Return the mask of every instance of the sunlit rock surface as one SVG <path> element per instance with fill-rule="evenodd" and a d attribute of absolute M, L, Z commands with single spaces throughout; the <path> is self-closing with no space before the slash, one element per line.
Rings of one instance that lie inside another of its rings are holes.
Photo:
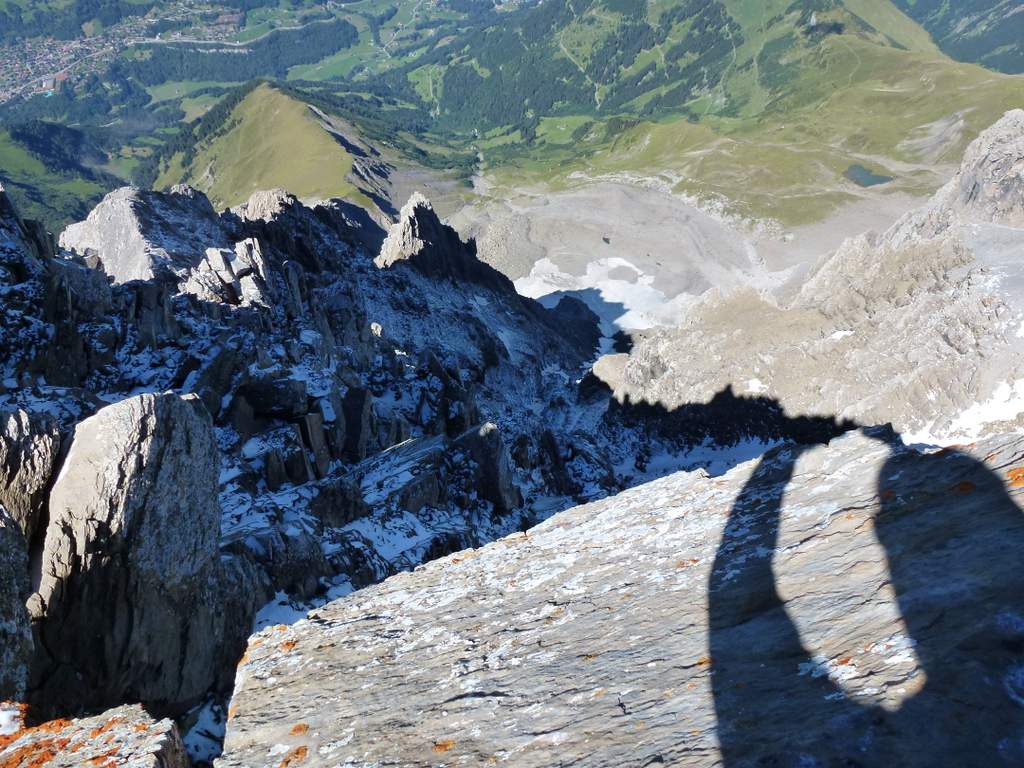
<path fill-rule="evenodd" d="M 51 768 L 71 768 L 79 766 L 98 766 L 102 768 L 189 768 L 190 764 L 176 727 L 171 720 L 154 720 L 139 706 L 122 706 L 93 717 L 73 720 L 53 720 L 31 728 L 21 728 L 15 723 L 15 732 L 0 736 L 0 765 L 21 768 L 36 766 Z M 0 719 L 18 718 L 18 713 L 0 709 Z"/>
<path fill-rule="evenodd" d="M 1024 481 L 1024 436 L 1001 436 L 970 447 L 925 454 L 904 447 L 890 430 L 855 432 L 818 447 L 783 447 L 714 479 L 701 472 L 680 473 L 559 514 L 526 533 L 441 559 L 327 605 L 296 624 L 269 628 L 251 639 L 237 677 L 221 768 L 285 764 L 387 766 L 479 765 L 552 766 L 750 765 L 971 766 L 1019 765 L 1024 758 L 1024 603 L 1024 518 L 1018 505 Z"/>

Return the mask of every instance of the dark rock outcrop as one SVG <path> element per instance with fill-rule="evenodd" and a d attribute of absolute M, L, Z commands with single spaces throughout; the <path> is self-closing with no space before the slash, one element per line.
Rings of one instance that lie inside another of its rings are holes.
<path fill-rule="evenodd" d="M 0 504 L 18 524 L 27 542 L 31 541 L 39 523 L 45 521 L 48 489 L 61 447 L 61 438 L 57 423 L 45 416 L 34 416 L 22 410 L 0 414 Z"/>
<path fill-rule="evenodd" d="M 471 429 L 453 441 L 453 448 L 464 451 L 475 464 L 479 477 L 477 488 L 480 496 L 493 504 L 495 511 L 499 514 L 507 514 L 522 504 L 522 496 L 514 482 L 510 456 L 498 428 L 492 423 L 487 423 L 479 427 Z"/>
<path fill-rule="evenodd" d="M 32 655 L 32 636 L 25 602 L 30 592 L 27 547 L 18 522 L 8 515 L 0 503 L 0 701 L 21 701 L 26 692 Z"/>
<path fill-rule="evenodd" d="M 392 226 L 375 261 L 378 268 L 387 269 L 403 262 L 427 277 L 472 283 L 515 295 L 515 288 L 510 280 L 494 268 L 477 258 L 475 241 L 463 242 L 455 229 L 442 223 L 428 200 L 421 194 L 415 193 L 401 210 L 397 223 Z"/>

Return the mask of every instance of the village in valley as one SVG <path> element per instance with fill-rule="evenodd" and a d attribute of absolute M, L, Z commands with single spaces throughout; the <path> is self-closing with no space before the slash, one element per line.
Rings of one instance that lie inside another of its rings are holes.
<path fill-rule="evenodd" d="M 75 39 L 64 40 L 47 37 L 23 38 L 7 44 L 0 44 L 0 104 L 19 97 L 53 94 L 92 74 L 100 75 L 113 60 L 131 46 L 148 43 L 177 42 L 232 42 L 245 24 L 245 13 L 232 8 L 188 0 L 181 0 L 155 7 L 143 16 L 130 16 L 106 28 L 98 23 L 83 23 L 83 35 Z"/>

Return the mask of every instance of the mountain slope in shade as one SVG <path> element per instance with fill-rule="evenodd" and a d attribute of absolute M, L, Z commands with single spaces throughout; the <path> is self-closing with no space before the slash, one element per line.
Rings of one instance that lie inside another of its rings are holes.
<path fill-rule="evenodd" d="M 958 0 L 952 3 L 945 0 L 893 0 L 896 4 L 917 21 L 932 35 L 944 52 L 956 59 L 976 62 L 990 68 L 1009 73 L 1024 73 L 1024 9 L 1014 0 Z"/>

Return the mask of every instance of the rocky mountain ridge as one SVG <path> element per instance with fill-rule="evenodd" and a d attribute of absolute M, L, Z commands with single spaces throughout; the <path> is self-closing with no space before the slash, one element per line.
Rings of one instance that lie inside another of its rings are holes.
<path fill-rule="evenodd" d="M 555 511 L 714 455 L 693 457 L 687 448 L 710 441 L 778 440 L 788 426 L 772 403 L 759 401 L 672 434 L 656 430 L 657 416 L 623 413 L 602 390 L 580 387 L 600 336 L 596 317 L 572 297 L 549 309 L 518 295 L 508 279 L 476 258 L 475 247 L 442 223 L 426 199 L 414 195 L 388 234 L 342 200 L 307 206 L 282 191 L 256 193 L 244 206 L 217 214 L 203 195 L 187 187 L 159 193 L 127 188 L 109 194 L 85 220 L 66 229 L 56 242 L 3 202 L 3 293 L 9 300 L 0 328 L 3 345 L 0 503 L 5 507 L 5 567 L 11 570 L 4 653 L 12 673 L 0 696 L 32 705 L 28 719 L 96 715 L 106 708 L 141 702 L 153 715 L 178 717 L 195 760 L 215 755 L 236 664 L 251 631 L 436 557 L 526 528 Z"/>
<path fill-rule="evenodd" d="M 1004 435 L 968 451 L 919 452 L 890 429 L 851 430 L 886 419 L 902 429 L 985 406 L 988 381 L 1015 383 L 1012 249 L 1020 242 L 1024 112 L 1011 113 L 972 147 L 958 177 L 929 204 L 881 237 L 858 237 L 820 265 L 785 303 L 766 295 L 707 296 L 679 328 L 644 337 L 627 359 L 597 355 L 599 318 L 570 296 L 551 309 L 520 295 L 437 215 L 425 197 L 413 196 L 387 232 L 342 200 L 306 205 L 281 190 L 255 193 L 245 205 L 219 213 L 196 190 L 118 190 L 56 240 L 17 214 L 0 192 L 0 367 L 0 563 L 7 585 L 0 598 L 0 698 L 19 704 L 0 712 L 0 755 L 16 766 L 43 752 L 72 764 L 82 728 L 112 734 L 105 764 L 184 766 L 179 740 L 199 764 L 216 760 L 228 718 L 223 765 L 551 763 L 552 755 L 594 766 L 681 762 L 738 766 L 767 757 L 786 766 L 898 755 L 923 766 L 892 734 L 938 729 L 922 756 L 967 749 L 945 731 L 968 712 L 991 760 L 1020 760 L 1017 575 L 996 547 L 1019 536 L 1020 440 Z M 866 535 L 892 520 L 900 537 L 880 541 L 906 591 L 892 595 L 877 545 Z M 773 713 L 772 696 L 808 675 L 814 690 Z M 939 687 L 904 719 L 888 716 L 926 681 Z M 828 700 L 811 731 L 794 736 L 790 723 Z M 901 620 L 927 657 L 902 657 Z M 951 557 L 963 566 L 949 590 L 934 590 Z M 961 510 L 984 526 L 980 543 L 956 525 Z M 776 590 L 771 560 L 790 563 L 793 581 Z M 833 644 L 804 649 L 803 621 Z M 865 671 L 863 690 L 843 688 L 850 665 Z M 655 702 L 653 677 L 680 678 Z M 678 609 L 666 602 L 666 585 L 686 596 Z M 733 688 L 757 691 L 748 703 Z M 695 724 L 679 731 L 684 710 Z"/>

